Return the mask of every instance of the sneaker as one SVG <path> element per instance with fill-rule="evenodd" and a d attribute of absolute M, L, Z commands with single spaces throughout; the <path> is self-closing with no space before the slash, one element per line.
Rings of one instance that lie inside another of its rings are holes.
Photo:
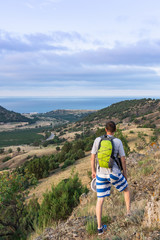
<path fill-rule="evenodd" d="M 104 230 L 107 230 L 107 225 L 102 225 L 102 228 L 98 229 L 98 235 L 99 235 L 103 234 Z"/>
<path fill-rule="evenodd" d="M 99 229 L 98 230 L 98 235 L 104 234 L 103 233 L 103 228 Z"/>

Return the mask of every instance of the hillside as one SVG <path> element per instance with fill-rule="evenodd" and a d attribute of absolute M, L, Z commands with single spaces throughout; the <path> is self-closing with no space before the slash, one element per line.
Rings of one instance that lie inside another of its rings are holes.
<path fill-rule="evenodd" d="M 135 100 L 127 100 L 123 101 L 113 104 L 106 108 L 100 110 L 85 117 L 85 118 L 81 120 L 86 123 L 87 122 L 96 123 L 102 123 L 108 119 L 113 119 L 118 123 L 124 122 L 125 123 L 133 123 L 148 127 L 156 125 L 160 126 L 160 99 L 154 100 L 156 99 L 147 99 L 143 98 L 145 99 Z"/>
<path fill-rule="evenodd" d="M 37 114 L 38 117 L 53 118 L 60 120 L 63 120 L 71 122 L 77 121 L 88 115 L 93 112 L 96 112 L 92 110 L 53 110 L 55 111 L 51 111 L 46 113 Z"/>
<path fill-rule="evenodd" d="M 15 122 L 29 122 L 29 123 L 33 122 L 33 120 L 24 116 L 19 113 L 13 112 L 15 111 L 10 111 L 6 109 L 1 106 L 0 107 L 0 122 L 4 123 Z"/>
<path fill-rule="evenodd" d="M 40 232 L 34 233 L 32 237 L 28 239 L 41 240 L 45 239 L 52 240 L 80 239 L 91 240 L 105 239 L 106 240 L 160 240 L 160 234 L 159 210 L 160 199 L 159 201 L 160 192 L 158 188 L 160 175 L 159 171 L 160 165 L 160 152 L 158 148 L 154 148 L 154 155 L 152 147 L 147 147 L 145 156 L 144 154 L 132 153 L 127 159 L 128 179 L 131 195 L 131 203 L 132 215 L 129 219 L 125 218 L 125 206 L 123 194 L 117 192 L 112 186 L 112 194 L 109 198 L 105 199 L 103 210 L 103 221 L 107 222 L 108 230 L 99 238 L 96 233 L 96 220 L 95 216 L 96 194 L 90 190 L 90 178 L 87 179 L 87 171 L 90 171 L 90 156 L 80 161 L 78 161 L 75 167 L 83 184 L 87 184 L 89 191 L 88 195 L 82 194 L 79 206 L 75 208 L 71 216 L 65 222 L 61 222 L 57 225 L 52 225 L 44 230 L 41 236 L 37 237 Z M 69 177 L 72 171 L 72 167 L 68 167 L 63 173 L 58 172 L 48 179 L 41 183 L 41 193 L 36 191 L 38 189 L 32 190 L 32 194 L 35 194 L 41 200 L 42 193 L 44 192 L 46 187 L 50 190 L 53 183 L 56 184 L 62 180 Z"/>
<path fill-rule="evenodd" d="M 13 149 L 9 148 L 1 149 L 0 160 L 2 172 L 5 173 L 7 168 L 14 169 L 16 174 L 23 174 L 24 180 L 24 186 L 30 186 L 29 191 L 30 193 L 22 204 L 27 203 L 26 208 L 30 208 L 28 218 L 23 222 L 30 233 L 30 225 L 33 230 L 38 232 L 27 240 L 34 239 L 41 230 L 37 227 L 41 226 L 43 218 L 42 215 L 45 214 L 46 219 L 42 226 L 48 227 L 44 232 L 37 240 L 46 239 L 50 240 L 55 239 L 92 239 L 98 239 L 95 233 L 96 224 L 95 215 L 96 195 L 90 191 L 87 195 L 85 194 L 80 199 L 80 204 L 77 208 L 79 201 L 79 197 L 77 192 L 72 200 L 69 191 L 65 187 L 68 180 L 72 174 L 73 168 L 78 172 L 81 182 L 86 185 L 90 190 L 90 151 L 95 137 L 104 134 L 104 127 L 107 117 L 103 118 L 97 115 L 91 123 L 86 119 L 98 113 L 93 113 L 84 120 L 55 127 L 51 130 L 55 135 L 55 139 L 43 146 L 39 146 L 36 151 L 26 151 L 25 147 L 22 149 Z M 159 100 L 146 99 L 142 99 L 137 102 L 137 109 L 136 106 L 134 100 L 130 102 L 126 101 L 119 103 L 121 107 L 121 113 L 128 111 L 129 115 L 122 119 L 119 110 L 114 114 L 112 119 L 119 123 L 118 129 L 116 133 L 118 137 L 122 139 L 127 157 L 128 180 L 131 192 L 132 208 L 133 217 L 129 221 L 125 219 L 125 208 L 123 195 L 117 194 L 113 189 L 112 196 L 105 203 L 104 218 L 108 225 L 108 232 L 101 239 L 116 240 L 143 240 L 154 239 L 158 240 L 160 236 L 154 219 L 158 219 L 158 215 L 153 214 L 154 218 L 153 227 L 147 225 L 148 221 L 147 214 L 151 212 L 157 212 L 156 207 L 159 203 L 150 204 L 151 196 L 155 196 L 156 188 L 159 182 L 160 145 L 159 138 L 160 132 L 158 120 L 159 118 Z M 61 194 L 50 194 L 61 198 L 59 200 L 50 198 L 48 203 L 47 191 L 52 191 L 52 185 L 59 188 L 55 191 L 62 191 Z M 55 210 L 58 217 L 62 214 L 59 222 L 50 222 L 47 220 L 51 212 L 55 221 Z M 71 215 L 68 203 L 74 199 L 75 201 L 72 206 L 76 207 Z M 130 117 L 131 109 L 133 114 L 135 109 L 137 110 L 137 118 L 132 121 Z M 109 107 L 110 111 L 114 111 L 115 104 Z M 41 225 L 33 226 L 34 219 Z M 146 210 L 146 206 L 155 206 L 155 208 Z M 54 211 L 48 212 L 49 206 L 53 207 Z M 154 120 L 154 125 L 151 121 L 150 114 Z M 9 184 L 6 180 L 4 177 L 4 184 Z M 78 191 L 80 191 L 85 188 L 80 187 Z M 61 202 L 63 208 L 57 204 Z M 140 118 L 139 124 L 135 122 Z M 36 186 L 31 186 L 38 181 Z M 144 113 L 145 119 L 141 119 Z M 103 112 L 104 109 L 96 112 Z M 123 107 L 128 104 L 128 108 Z M 15 178 L 10 177 L 10 181 Z M 23 220 L 23 215 L 19 215 Z M 153 112 L 149 111 L 152 107 Z M 4 217 L 6 212 L 4 208 Z M 36 181 L 33 174 L 35 173 Z M 74 186 L 80 186 L 79 184 Z"/>

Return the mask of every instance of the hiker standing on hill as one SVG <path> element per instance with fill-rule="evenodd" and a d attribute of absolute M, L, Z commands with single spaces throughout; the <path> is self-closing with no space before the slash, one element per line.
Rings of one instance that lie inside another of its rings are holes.
<path fill-rule="evenodd" d="M 97 137 L 94 142 L 91 152 L 91 160 L 92 174 L 92 178 L 96 178 L 96 187 L 97 197 L 96 212 L 98 228 L 98 235 L 102 234 L 106 226 L 101 223 L 102 212 L 102 208 L 105 196 L 110 196 L 111 185 L 117 188 L 118 191 L 124 191 L 124 195 L 128 217 L 130 214 L 130 195 L 127 180 L 127 176 L 125 156 L 123 145 L 120 139 L 114 138 L 114 134 L 116 130 L 116 124 L 112 121 L 107 121 L 105 130 L 107 135 L 101 137 Z M 123 171 L 121 174 L 120 168 L 116 159 L 118 159 L 118 154 L 122 164 Z M 97 163 L 97 167 L 95 167 L 95 159 Z M 106 160 L 107 158 L 108 156 L 108 160 Z"/>

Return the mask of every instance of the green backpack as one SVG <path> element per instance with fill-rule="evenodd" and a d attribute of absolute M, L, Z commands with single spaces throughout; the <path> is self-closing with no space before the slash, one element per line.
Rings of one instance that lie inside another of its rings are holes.
<path fill-rule="evenodd" d="M 105 135 L 100 137 L 101 139 L 98 147 L 98 151 L 97 155 L 99 164 L 100 167 L 104 168 L 108 168 L 112 169 L 114 161 L 116 162 L 120 170 L 122 171 L 123 169 L 122 165 L 121 160 L 117 155 L 115 158 L 114 153 L 114 148 L 113 139 L 116 137 L 112 137 Z"/>
<path fill-rule="evenodd" d="M 111 136 L 103 135 L 105 136 L 101 136 L 101 139 L 99 144 L 97 157 L 98 157 L 99 166 L 103 168 L 110 168 L 112 169 L 115 158 L 114 155 L 114 146 L 113 141 L 114 137 L 109 137 Z"/>

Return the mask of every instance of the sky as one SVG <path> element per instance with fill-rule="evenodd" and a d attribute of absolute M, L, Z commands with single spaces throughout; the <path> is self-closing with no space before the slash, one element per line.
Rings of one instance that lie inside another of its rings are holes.
<path fill-rule="evenodd" d="M 160 0 L 154 0 L 81 0 L 6 0 L 0 2 L 0 97 L 100 97 L 115 96 L 130 97 L 134 96 L 141 97 L 160 97 Z"/>

